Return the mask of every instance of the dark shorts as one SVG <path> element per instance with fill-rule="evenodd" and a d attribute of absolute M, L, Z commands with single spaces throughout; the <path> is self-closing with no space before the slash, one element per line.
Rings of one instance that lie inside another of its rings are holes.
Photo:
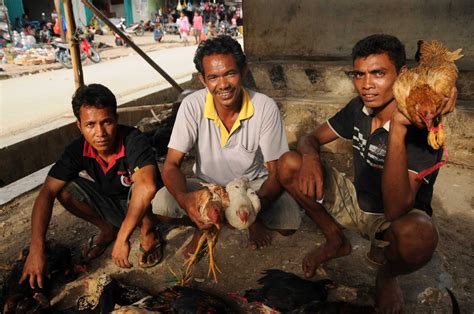
<path fill-rule="evenodd" d="M 118 228 L 120 227 L 127 213 L 128 203 L 127 199 L 115 199 L 101 194 L 90 180 L 79 177 L 67 183 L 63 190 L 71 194 L 73 198 L 78 200 L 87 204 L 99 214 L 104 220 Z"/>

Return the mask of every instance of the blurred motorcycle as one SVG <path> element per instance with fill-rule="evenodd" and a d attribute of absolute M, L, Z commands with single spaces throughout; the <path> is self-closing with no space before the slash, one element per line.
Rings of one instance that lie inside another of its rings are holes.
<path fill-rule="evenodd" d="M 65 67 L 69 69 L 72 68 L 72 60 L 70 52 L 68 42 L 63 42 L 59 40 L 56 40 L 50 43 L 55 49 L 55 54 L 56 60 L 62 64 Z M 85 37 L 81 36 L 80 38 L 81 42 L 79 47 L 80 49 L 80 55 L 81 61 L 86 60 L 84 59 L 89 58 L 92 62 L 96 63 L 100 62 L 100 56 L 96 49 L 86 41 Z"/>
<path fill-rule="evenodd" d="M 125 24 L 125 19 L 121 18 L 119 22 L 116 26 L 118 28 L 128 35 L 130 35 L 129 36 L 133 34 L 136 36 L 143 36 L 145 32 L 145 28 L 143 20 L 142 19 L 139 23 L 135 23 L 131 25 L 131 26 L 127 28 Z"/>

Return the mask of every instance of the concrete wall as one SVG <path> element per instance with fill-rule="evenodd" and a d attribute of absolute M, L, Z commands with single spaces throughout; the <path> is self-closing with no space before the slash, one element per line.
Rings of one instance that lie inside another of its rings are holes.
<path fill-rule="evenodd" d="M 408 58 L 412 58 L 416 50 L 416 42 L 420 39 L 438 39 L 445 43 L 451 50 L 462 47 L 465 56 L 474 57 L 474 0 L 404 0 L 396 1 L 362 0 L 358 1 L 346 0 L 333 1 L 329 0 L 248 0 L 243 2 L 245 43 L 245 51 L 251 60 L 283 58 L 328 56 L 337 57 L 350 55 L 352 47 L 358 40 L 370 34 L 379 33 L 393 34 L 406 44 Z"/>

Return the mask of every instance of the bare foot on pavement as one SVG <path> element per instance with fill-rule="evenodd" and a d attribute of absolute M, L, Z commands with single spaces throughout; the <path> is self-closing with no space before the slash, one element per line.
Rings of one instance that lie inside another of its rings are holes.
<path fill-rule="evenodd" d="M 255 250 L 256 249 L 262 248 L 271 244 L 272 238 L 272 231 L 266 228 L 267 227 L 257 220 L 249 227 L 249 243 L 251 248 Z"/>
<path fill-rule="evenodd" d="M 376 286 L 376 301 L 377 313 L 392 313 L 390 314 L 404 313 L 404 302 L 403 293 L 398 282 L 397 277 L 390 276 L 385 272 L 382 266 L 377 273 Z"/>
<path fill-rule="evenodd" d="M 333 258 L 345 256 L 350 254 L 352 249 L 349 241 L 343 236 L 343 238 L 339 240 L 327 242 L 311 251 L 304 257 L 303 262 L 303 268 L 304 274 L 306 278 L 310 278 L 314 276 L 317 269 L 321 264 Z"/>

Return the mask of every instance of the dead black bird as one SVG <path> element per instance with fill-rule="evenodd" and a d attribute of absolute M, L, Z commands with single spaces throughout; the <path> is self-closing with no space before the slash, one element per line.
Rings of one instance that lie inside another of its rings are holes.
<path fill-rule="evenodd" d="M 374 307 L 369 305 L 358 305 L 340 301 L 334 302 L 329 302 L 313 301 L 290 312 L 292 314 L 375 314 L 376 312 Z"/>
<path fill-rule="evenodd" d="M 326 301 L 328 294 L 328 289 L 332 288 L 333 282 L 328 279 L 320 280 L 315 282 L 303 279 L 294 274 L 274 269 L 263 271 L 264 276 L 257 281 L 263 286 L 258 289 L 253 289 L 245 291 L 245 298 L 250 302 L 260 302 L 273 309 L 282 312 L 290 312 L 299 308 L 311 302 L 322 302 Z"/>
<path fill-rule="evenodd" d="M 207 313 L 235 313 L 235 311 L 221 298 L 205 291 L 196 288 L 176 286 L 168 288 L 155 295 L 153 295 L 137 287 L 126 285 L 107 275 L 100 275 L 98 278 L 87 278 L 87 289 L 86 294 L 82 295 L 77 301 L 77 307 L 74 309 L 69 309 L 64 313 L 112 313 L 116 314 L 149 313 Z"/>
<path fill-rule="evenodd" d="M 47 266 L 43 289 L 31 289 L 28 280 L 22 284 L 19 284 L 23 269 L 29 250 L 28 248 L 23 249 L 17 260 L 13 262 L 11 270 L 4 283 L 2 290 L 2 297 L 3 303 L 1 306 L 4 314 L 9 313 L 44 313 L 49 312 L 50 305 L 49 299 L 53 281 L 64 283 L 74 279 L 74 275 L 71 251 L 69 248 L 55 243 L 48 242 L 46 246 Z"/>
<path fill-rule="evenodd" d="M 190 314 L 194 313 L 198 314 L 211 313 L 236 313 L 228 303 L 223 299 L 211 293 L 196 288 L 181 286 L 175 286 L 166 289 L 148 300 L 148 304 L 152 305 L 147 307 L 148 310 L 155 311 L 162 313 L 171 313 Z"/>

